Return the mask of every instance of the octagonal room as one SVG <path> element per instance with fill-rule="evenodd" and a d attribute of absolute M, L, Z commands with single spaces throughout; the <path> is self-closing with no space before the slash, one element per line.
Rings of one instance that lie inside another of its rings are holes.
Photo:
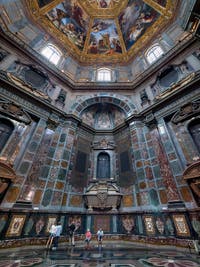
<path fill-rule="evenodd" d="M 0 226 L 0 266 L 49 266 L 53 267 L 104 266 L 124 266 L 145 267 L 150 266 L 173 267 L 200 267 L 200 81 L 200 0 L 183 1 L 179 0 L 0 0 Z"/>

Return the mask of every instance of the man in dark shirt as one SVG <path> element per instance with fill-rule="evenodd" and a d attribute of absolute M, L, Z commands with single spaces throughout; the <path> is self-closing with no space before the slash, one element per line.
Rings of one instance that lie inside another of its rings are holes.
<path fill-rule="evenodd" d="M 76 227 L 74 222 L 73 220 L 69 226 L 68 225 L 69 239 L 70 245 L 75 246 L 74 234 Z"/>

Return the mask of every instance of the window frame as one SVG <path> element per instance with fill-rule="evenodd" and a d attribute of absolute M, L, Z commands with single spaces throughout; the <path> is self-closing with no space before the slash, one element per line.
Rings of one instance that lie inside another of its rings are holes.
<path fill-rule="evenodd" d="M 98 70 L 97 68 L 96 75 L 96 81 L 99 82 L 112 82 L 112 70 L 108 68 L 99 68 Z M 109 78 L 106 78 L 107 77 Z"/>
<path fill-rule="evenodd" d="M 156 62 L 164 53 L 164 51 L 162 47 L 158 44 L 155 44 L 147 50 L 145 54 L 146 59 L 149 64 L 152 64 Z"/>
<path fill-rule="evenodd" d="M 40 54 L 41 52 L 42 57 L 43 55 L 45 59 L 46 58 L 48 61 L 57 66 L 59 63 L 61 59 L 62 55 L 62 54 L 58 48 L 52 44 L 48 44 L 42 48 Z M 56 62 L 54 59 L 52 60 L 53 57 L 55 57 L 55 54 L 58 58 L 57 60 L 56 58 Z M 48 53 L 51 52 L 51 53 L 49 56 Z M 49 48 L 49 51 L 47 51 L 48 50 Z M 45 51 L 46 49 L 46 52 Z"/>

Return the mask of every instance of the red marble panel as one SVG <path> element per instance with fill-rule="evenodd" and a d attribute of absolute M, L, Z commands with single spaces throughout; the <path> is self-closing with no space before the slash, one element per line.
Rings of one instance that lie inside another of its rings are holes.
<path fill-rule="evenodd" d="M 70 198 L 70 206 L 79 207 L 82 205 L 83 201 L 83 200 L 82 196 L 74 195 L 73 194 Z"/>
<path fill-rule="evenodd" d="M 40 202 L 42 198 L 43 191 L 41 190 L 36 190 L 33 200 L 33 204 L 40 204 Z"/>
<path fill-rule="evenodd" d="M 154 143 L 155 150 L 160 167 L 160 172 L 163 179 L 163 181 L 165 185 L 167 193 L 167 197 L 169 201 L 178 201 L 181 199 L 180 198 L 175 181 L 169 164 L 168 159 L 162 144 L 158 130 L 155 128 L 151 133 L 153 143 Z"/>
<path fill-rule="evenodd" d="M 184 201 L 185 202 L 192 202 L 193 200 L 191 193 L 188 187 L 183 187 L 181 188 L 180 189 L 180 193 L 181 191 L 182 198 Z"/>
<path fill-rule="evenodd" d="M 101 229 L 105 232 L 110 232 L 110 216 L 102 215 L 96 215 L 94 218 L 94 232 L 97 232 L 99 228 L 103 228 Z"/>
<path fill-rule="evenodd" d="M 160 190 L 159 192 L 161 204 L 167 204 L 168 202 L 167 195 L 165 190 Z"/>
<path fill-rule="evenodd" d="M 67 194 L 65 193 L 64 192 L 62 202 L 62 206 L 66 206 L 67 202 Z"/>
<path fill-rule="evenodd" d="M 143 166 L 143 162 L 141 161 L 139 161 L 136 163 L 136 167 L 137 167 L 139 168 Z"/>
<path fill-rule="evenodd" d="M 127 196 L 123 196 L 123 206 L 126 207 L 132 207 L 134 202 L 133 197 L 133 195 L 125 195 Z"/>
<path fill-rule="evenodd" d="M 54 191 L 53 196 L 52 203 L 50 204 L 55 205 L 61 205 L 62 197 L 63 193 L 62 195 L 62 192 L 58 191 Z"/>
<path fill-rule="evenodd" d="M 60 190 L 64 189 L 64 186 L 65 184 L 61 182 L 56 182 L 56 189 Z"/>
<path fill-rule="evenodd" d="M 11 203 L 16 202 L 17 199 L 20 191 L 20 188 L 18 187 L 12 186 L 14 187 L 9 188 L 9 189 L 6 195 L 5 200 L 6 201 Z"/>
<path fill-rule="evenodd" d="M 151 167 L 147 166 L 149 167 L 145 167 L 145 169 L 146 177 L 151 180 L 152 179 L 154 178 L 153 175 Z"/>
<path fill-rule="evenodd" d="M 62 160 L 61 165 L 63 168 L 67 168 L 68 164 L 68 162 L 67 161 L 63 161 Z"/>
<path fill-rule="evenodd" d="M 140 184 L 139 182 L 139 188 L 141 189 L 145 189 L 147 185 L 146 184 L 145 182 L 141 182 Z"/>

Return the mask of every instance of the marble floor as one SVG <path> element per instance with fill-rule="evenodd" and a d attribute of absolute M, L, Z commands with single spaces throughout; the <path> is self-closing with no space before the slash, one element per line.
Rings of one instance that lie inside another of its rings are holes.
<path fill-rule="evenodd" d="M 0 249 L 0 267 L 21 267 L 25 266 L 46 267 L 93 267 L 91 266 L 104 267 L 110 266 L 113 267 L 152 267 L 156 266 L 163 267 L 200 267 L 200 256 L 188 248 L 182 250 L 170 249 L 143 247 L 138 247 L 132 243 L 128 244 L 121 244 L 117 243 L 104 243 L 103 247 L 99 247 L 95 244 L 92 245 L 90 249 L 86 250 L 83 245 L 76 244 L 75 248 L 61 243 L 57 250 L 49 250 L 43 247 L 36 247 L 8 249 Z"/>

